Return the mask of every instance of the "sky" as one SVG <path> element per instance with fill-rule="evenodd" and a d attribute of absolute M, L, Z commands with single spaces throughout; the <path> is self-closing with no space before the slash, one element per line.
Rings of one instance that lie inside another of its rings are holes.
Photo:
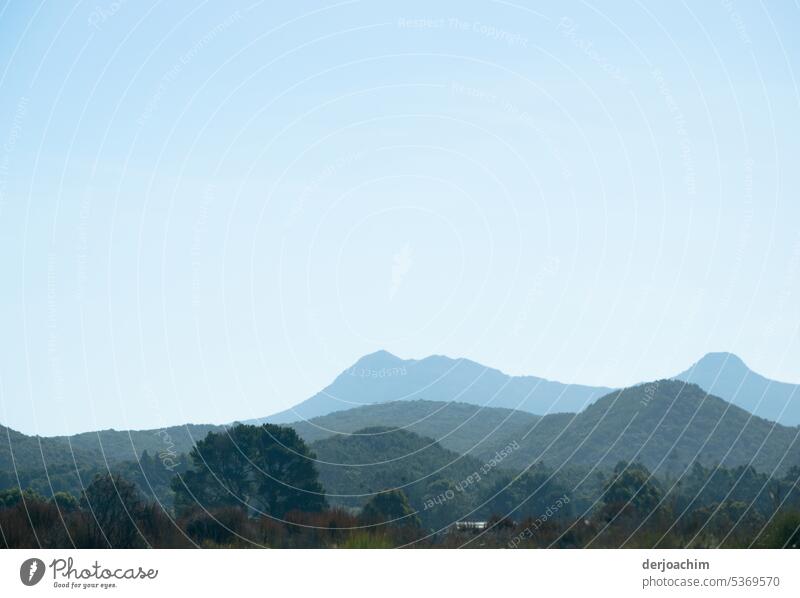
<path fill-rule="evenodd" d="M 66 434 L 95 429 L 153 428 L 187 422 L 222 423 L 269 415 L 310 397 L 361 356 L 383 348 L 406 359 L 436 354 L 468 358 L 512 374 L 532 374 L 565 382 L 617 386 L 674 375 L 710 351 L 733 351 L 759 374 L 800 384 L 800 37 L 800 8 L 792 2 L 642 2 L 525 4 L 512 2 L 182 2 L 112 1 L 45 3 L 14 0 L 0 5 L 0 423 L 30 434 Z"/>

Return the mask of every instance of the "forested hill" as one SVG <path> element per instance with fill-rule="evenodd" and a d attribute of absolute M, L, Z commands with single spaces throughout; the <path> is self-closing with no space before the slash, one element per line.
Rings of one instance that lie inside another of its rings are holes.
<path fill-rule="evenodd" d="M 510 457 L 505 466 L 521 469 L 539 460 L 551 467 L 570 465 L 611 468 L 620 460 L 640 462 L 660 473 L 678 474 L 696 461 L 711 466 L 719 464 L 730 467 L 749 465 L 760 471 L 781 473 L 800 462 L 800 428 L 783 426 L 756 416 L 704 391 L 698 386 L 675 380 L 661 380 L 610 393 L 577 414 L 553 414 L 540 417 L 513 411 L 459 404 L 424 401 L 407 401 L 361 407 L 294 424 L 299 433 L 309 440 L 340 432 L 350 432 L 365 426 L 387 426 L 406 429 L 436 439 L 445 448 L 483 459 L 513 440 L 522 447 Z"/>
<path fill-rule="evenodd" d="M 708 465 L 738 466 L 751 465 L 757 470 L 767 472 L 783 472 L 800 462 L 800 428 L 783 426 L 750 414 L 746 411 L 706 392 L 698 386 L 675 380 L 662 380 L 614 392 L 604 397 L 579 414 L 571 416 L 544 416 L 521 442 L 522 448 L 509 459 L 517 467 L 539 459 L 553 468 L 565 464 L 611 467 L 620 460 L 639 462 L 660 473 L 679 473 L 695 461 Z"/>
<path fill-rule="evenodd" d="M 289 423 L 308 443 L 337 434 L 351 433 L 362 428 L 378 426 L 402 429 L 437 440 L 444 448 L 461 453 L 485 454 L 501 448 L 505 438 L 520 438 L 542 418 L 529 413 L 502 408 L 482 407 L 459 402 L 449 403 L 433 401 L 418 400 L 381 403 L 333 413 L 306 421 Z"/>
<path fill-rule="evenodd" d="M 50 485 L 57 489 L 81 487 L 81 474 L 106 469 L 125 462 L 137 462 L 145 451 L 152 455 L 160 455 L 162 460 L 171 458 L 177 461 L 177 456 L 190 450 L 196 440 L 201 439 L 210 431 L 225 429 L 220 426 L 190 424 L 155 430 L 127 431 L 106 430 L 79 434 L 72 436 L 50 437 L 29 436 L 0 425 L 0 488 L 15 486 L 20 482 L 23 487 L 37 479 L 37 486 Z"/>
<path fill-rule="evenodd" d="M 800 428 L 785 426 L 757 417 L 693 385 L 677 380 L 660 380 L 607 394 L 579 413 L 548 414 L 542 417 L 519 411 L 465 404 L 428 401 L 400 401 L 360 407 L 292 425 L 306 441 L 328 451 L 324 438 L 376 426 L 411 433 L 436 440 L 437 451 L 447 451 L 484 461 L 510 443 L 519 444 L 502 466 L 520 470 L 539 462 L 554 469 L 569 466 L 609 469 L 621 460 L 641 463 L 660 475 L 677 475 L 696 461 L 707 466 L 751 466 L 760 472 L 781 474 L 800 462 Z M 211 431 L 223 430 L 223 426 L 187 425 L 155 430 L 133 431 L 106 430 L 67 437 L 44 438 L 28 436 L 0 426 L 0 486 L 11 486 L 33 480 L 56 487 L 80 487 L 82 473 L 127 462 L 135 464 L 145 451 L 168 465 Z M 380 434 L 380 441 L 348 437 L 347 446 L 358 454 L 371 448 L 384 455 L 394 441 L 399 451 L 408 439 L 399 434 Z M 400 470 L 412 466 L 412 460 L 389 469 L 401 479 L 412 474 Z"/>
<path fill-rule="evenodd" d="M 52 440 L 64 442 L 77 449 L 92 451 L 102 454 L 104 458 L 111 462 L 125 461 L 134 459 L 145 451 L 154 454 L 187 453 L 197 441 L 203 439 L 209 432 L 223 430 L 225 426 L 205 424 L 186 424 L 150 430 L 104 430 L 51 438 Z"/>
<path fill-rule="evenodd" d="M 514 503 L 525 514 L 540 512 L 558 496 L 563 495 L 564 489 L 539 468 L 535 468 L 512 483 L 516 475 L 502 466 L 519 445 L 513 443 L 499 449 L 492 456 L 482 460 L 444 449 L 435 441 L 404 430 L 373 427 L 359 430 L 349 435 L 339 435 L 314 442 L 310 447 L 316 455 L 320 478 L 331 504 L 359 508 L 375 493 L 387 490 L 401 490 L 425 527 L 438 529 L 463 518 L 478 517 L 487 518 L 493 513 L 509 509 L 508 504 Z"/>

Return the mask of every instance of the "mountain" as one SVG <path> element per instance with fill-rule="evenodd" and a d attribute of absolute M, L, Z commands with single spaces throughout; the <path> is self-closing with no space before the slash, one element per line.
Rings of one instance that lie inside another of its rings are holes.
<path fill-rule="evenodd" d="M 539 415 L 579 412 L 614 389 L 556 382 L 532 376 L 512 376 L 467 359 L 454 359 L 437 355 L 418 360 L 405 360 L 385 351 L 379 351 L 361 358 L 320 392 L 290 409 L 249 423 L 292 423 L 372 404 L 420 400 L 463 403 L 478 406 L 510 409 Z M 770 380 L 750 370 L 739 357 L 728 353 L 709 353 L 674 379 L 698 385 L 708 392 L 761 417 L 789 426 L 800 425 L 800 386 Z M 438 429 L 430 435 L 439 438 Z"/>
<path fill-rule="evenodd" d="M 74 467 L 75 462 L 88 465 L 98 465 L 102 463 L 102 454 L 87 447 L 72 446 L 63 438 L 28 436 L 9 428 L 0 425 L 0 474 L 11 476 L 20 471 L 39 470 L 44 471 L 45 467 L 55 468 Z"/>
<path fill-rule="evenodd" d="M 796 385 L 770 380 L 754 372 L 737 356 L 729 353 L 709 353 L 685 371 L 677 375 L 676 379 L 696 384 L 707 391 L 756 415 L 785 425 L 794 426 L 800 424 L 800 385 Z"/>
<path fill-rule="evenodd" d="M 223 430 L 225 426 L 205 424 L 186 424 L 157 429 L 145 430 L 128 430 L 120 431 L 111 429 L 82 433 L 70 436 L 53 437 L 49 440 L 62 442 L 76 449 L 93 452 L 102 455 L 104 460 L 115 462 L 135 460 L 145 451 L 155 455 L 176 455 L 189 452 L 197 440 L 202 439 L 210 432 L 217 432 Z"/>
<path fill-rule="evenodd" d="M 362 407 L 292 424 L 307 440 L 339 432 L 352 432 L 360 427 L 376 425 L 413 431 L 436 439 L 443 448 L 470 455 L 485 461 L 500 448 L 516 442 L 519 446 L 503 461 L 503 467 L 520 470 L 538 462 L 553 468 L 572 467 L 610 469 L 620 461 L 638 461 L 660 474 L 678 475 L 695 461 L 707 466 L 722 465 L 728 467 L 751 465 L 758 471 L 781 473 L 800 462 L 800 429 L 781 425 L 761 418 L 706 392 L 698 386 L 675 380 L 661 380 L 609 393 L 579 413 L 549 414 L 541 417 L 495 408 L 481 408 L 469 405 L 421 401 L 389 403 Z"/>
<path fill-rule="evenodd" d="M 222 430 L 223 426 L 199 425 L 184 425 L 155 430 L 125 431 L 105 430 L 68 436 L 52 437 L 28 436 L 0 425 L 0 489 L 14 486 L 31 487 L 44 494 L 65 490 L 78 494 L 91 480 L 94 474 L 99 472 L 124 470 L 128 478 L 138 481 L 145 468 L 151 473 L 165 477 L 164 490 L 168 488 L 167 475 L 185 465 L 183 453 L 188 452 L 196 440 L 204 437 L 210 431 Z M 142 461 L 144 451 L 150 454 Z"/>
<path fill-rule="evenodd" d="M 0 425 L 0 489 L 17 486 L 24 487 L 36 486 L 36 481 L 44 481 L 47 487 L 55 491 L 72 489 L 81 487 L 81 480 L 86 474 L 91 478 L 90 472 L 102 465 L 102 454 L 79 447 L 72 447 L 64 440 L 34 436 L 28 436 L 6 427 Z"/>
<path fill-rule="evenodd" d="M 674 475 L 683 471 L 695 461 L 705 465 L 732 467 L 749 465 L 762 472 L 784 472 L 794 465 L 800 464 L 800 429 L 781 425 L 750 414 L 745 410 L 708 393 L 699 386 L 676 380 L 660 380 L 614 392 L 602 398 L 577 415 L 548 415 L 543 417 L 525 438 L 519 439 L 520 449 L 509 457 L 507 465 L 511 467 L 523 467 L 538 460 L 554 468 L 566 465 L 609 468 L 619 461 L 638 461 L 657 473 Z"/>
<path fill-rule="evenodd" d="M 74 467 L 76 462 L 85 465 L 96 466 L 137 460 L 145 450 L 154 455 L 178 455 L 189 452 L 197 440 L 204 438 L 210 431 L 222 431 L 226 426 L 203 424 L 188 424 L 152 430 L 125 430 L 121 431 L 110 429 L 65 436 L 46 437 L 28 436 L 0 425 L 0 471 L 43 469 L 47 467 Z"/>
<path fill-rule="evenodd" d="M 290 409 L 249 423 L 288 423 L 312 418 L 369 404 L 422 399 L 434 401 L 458 402 L 481 406 L 498 407 L 538 414 L 578 411 L 613 389 L 566 384 L 531 376 L 511 376 L 467 359 L 454 359 L 443 356 L 430 356 L 420 360 L 404 360 L 385 351 L 380 351 L 364 357 L 342 373 L 328 386 L 320 392 Z"/>

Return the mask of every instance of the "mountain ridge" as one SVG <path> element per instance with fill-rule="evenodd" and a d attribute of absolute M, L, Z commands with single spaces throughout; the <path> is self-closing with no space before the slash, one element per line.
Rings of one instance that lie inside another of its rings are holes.
<path fill-rule="evenodd" d="M 437 354 L 420 359 L 403 359 L 385 350 L 379 350 L 362 357 L 336 377 L 333 382 L 318 393 L 291 408 L 265 417 L 248 420 L 248 423 L 292 423 L 366 405 L 404 400 L 425 400 L 467 403 L 480 406 L 509 408 L 537 415 L 578 412 L 616 388 L 565 383 L 531 375 L 513 376 L 466 358 L 454 358 Z M 753 371 L 735 354 L 723 352 L 708 352 L 685 370 L 670 378 L 696 384 L 708 392 L 757 415 L 789 426 L 800 425 L 800 385 L 771 380 Z"/>
<path fill-rule="evenodd" d="M 511 376 L 499 370 L 465 358 L 453 358 L 442 355 L 432 355 L 419 360 L 413 359 L 404 360 L 383 349 L 364 356 L 337 376 L 332 383 L 308 399 L 291 408 L 263 418 L 248 420 L 248 423 L 288 423 L 329 414 L 339 410 L 377 403 L 417 399 L 459 402 L 492 407 L 509 408 L 536 414 L 576 411 L 612 390 L 608 387 L 567 384 L 534 376 Z"/>
<path fill-rule="evenodd" d="M 751 414 L 745 410 L 708 393 L 697 385 L 678 380 L 664 379 L 611 392 L 579 413 L 550 414 L 538 417 L 521 412 L 512 412 L 514 417 L 529 417 L 526 421 L 509 420 L 487 435 L 486 430 L 507 416 L 504 410 L 463 405 L 450 417 L 463 418 L 471 409 L 485 418 L 495 418 L 488 425 L 484 420 L 482 430 L 470 425 L 459 438 L 447 434 L 453 419 L 440 418 L 438 432 L 431 421 L 426 420 L 427 426 L 407 423 L 412 418 L 452 407 L 449 403 L 399 401 L 391 404 L 378 404 L 323 416 L 313 421 L 292 424 L 301 436 L 312 430 L 309 441 L 320 442 L 319 428 L 335 423 L 340 436 L 368 426 L 394 426 L 434 439 L 445 449 L 486 459 L 498 448 L 515 441 L 519 446 L 503 465 L 520 470 L 539 462 L 554 468 L 573 466 L 612 468 L 618 461 L 637 461 L 660 473 L 679 475 L 695 461 L 707 466 L 721 465 L 727 467 L 751 466 L 760 471 L 784 471 L 800 461 L 800 429 L 779 424 Z"/>

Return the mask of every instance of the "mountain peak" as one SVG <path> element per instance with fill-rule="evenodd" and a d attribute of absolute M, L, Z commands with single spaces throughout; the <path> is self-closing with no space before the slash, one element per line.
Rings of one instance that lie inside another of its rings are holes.
<path fill-rule="evenodd" d="M 722 369 L 720 368 L 739 370 L 750 370 L 742 359 L 733 353 L 725 352 L 709 352 L 702 357 L 692 368 L 703 367 L 712 367 L 716 369 Z"/>
<path fill-rule="evenodd" d="M 726 352 L 709 352 L 683 372 L 679 374 L 674 378 L 697 384 L 708 391 L 716 390 L 718 394 L 722 392 L 719 386 L 720 382 L 725 381 L 726 385 L 737 385 L 749 376 L 757 376 L 747 366 L 741 358 L 734 354 Z"/>
<path fill-rule="evenodd" d="M 362 367 L 367 366 L 373 367 L 378 366 L 393 365 L 404 360 L 385 350 L 379 350 L 372 353 L 367 354 L 358 359 L 354 365 Z"/>
<path fill-rule="evenodd" d="M 737 356 L 730 353 L 719 352 L 707 354 L 685 371 L 677 375 L 677 379 L 696 384 L 709 393 L 719 397 L 760 417 L 791 426 L 800 424 L 800 386 L 789 384 L 768 379 L 753 371 Z"/>

